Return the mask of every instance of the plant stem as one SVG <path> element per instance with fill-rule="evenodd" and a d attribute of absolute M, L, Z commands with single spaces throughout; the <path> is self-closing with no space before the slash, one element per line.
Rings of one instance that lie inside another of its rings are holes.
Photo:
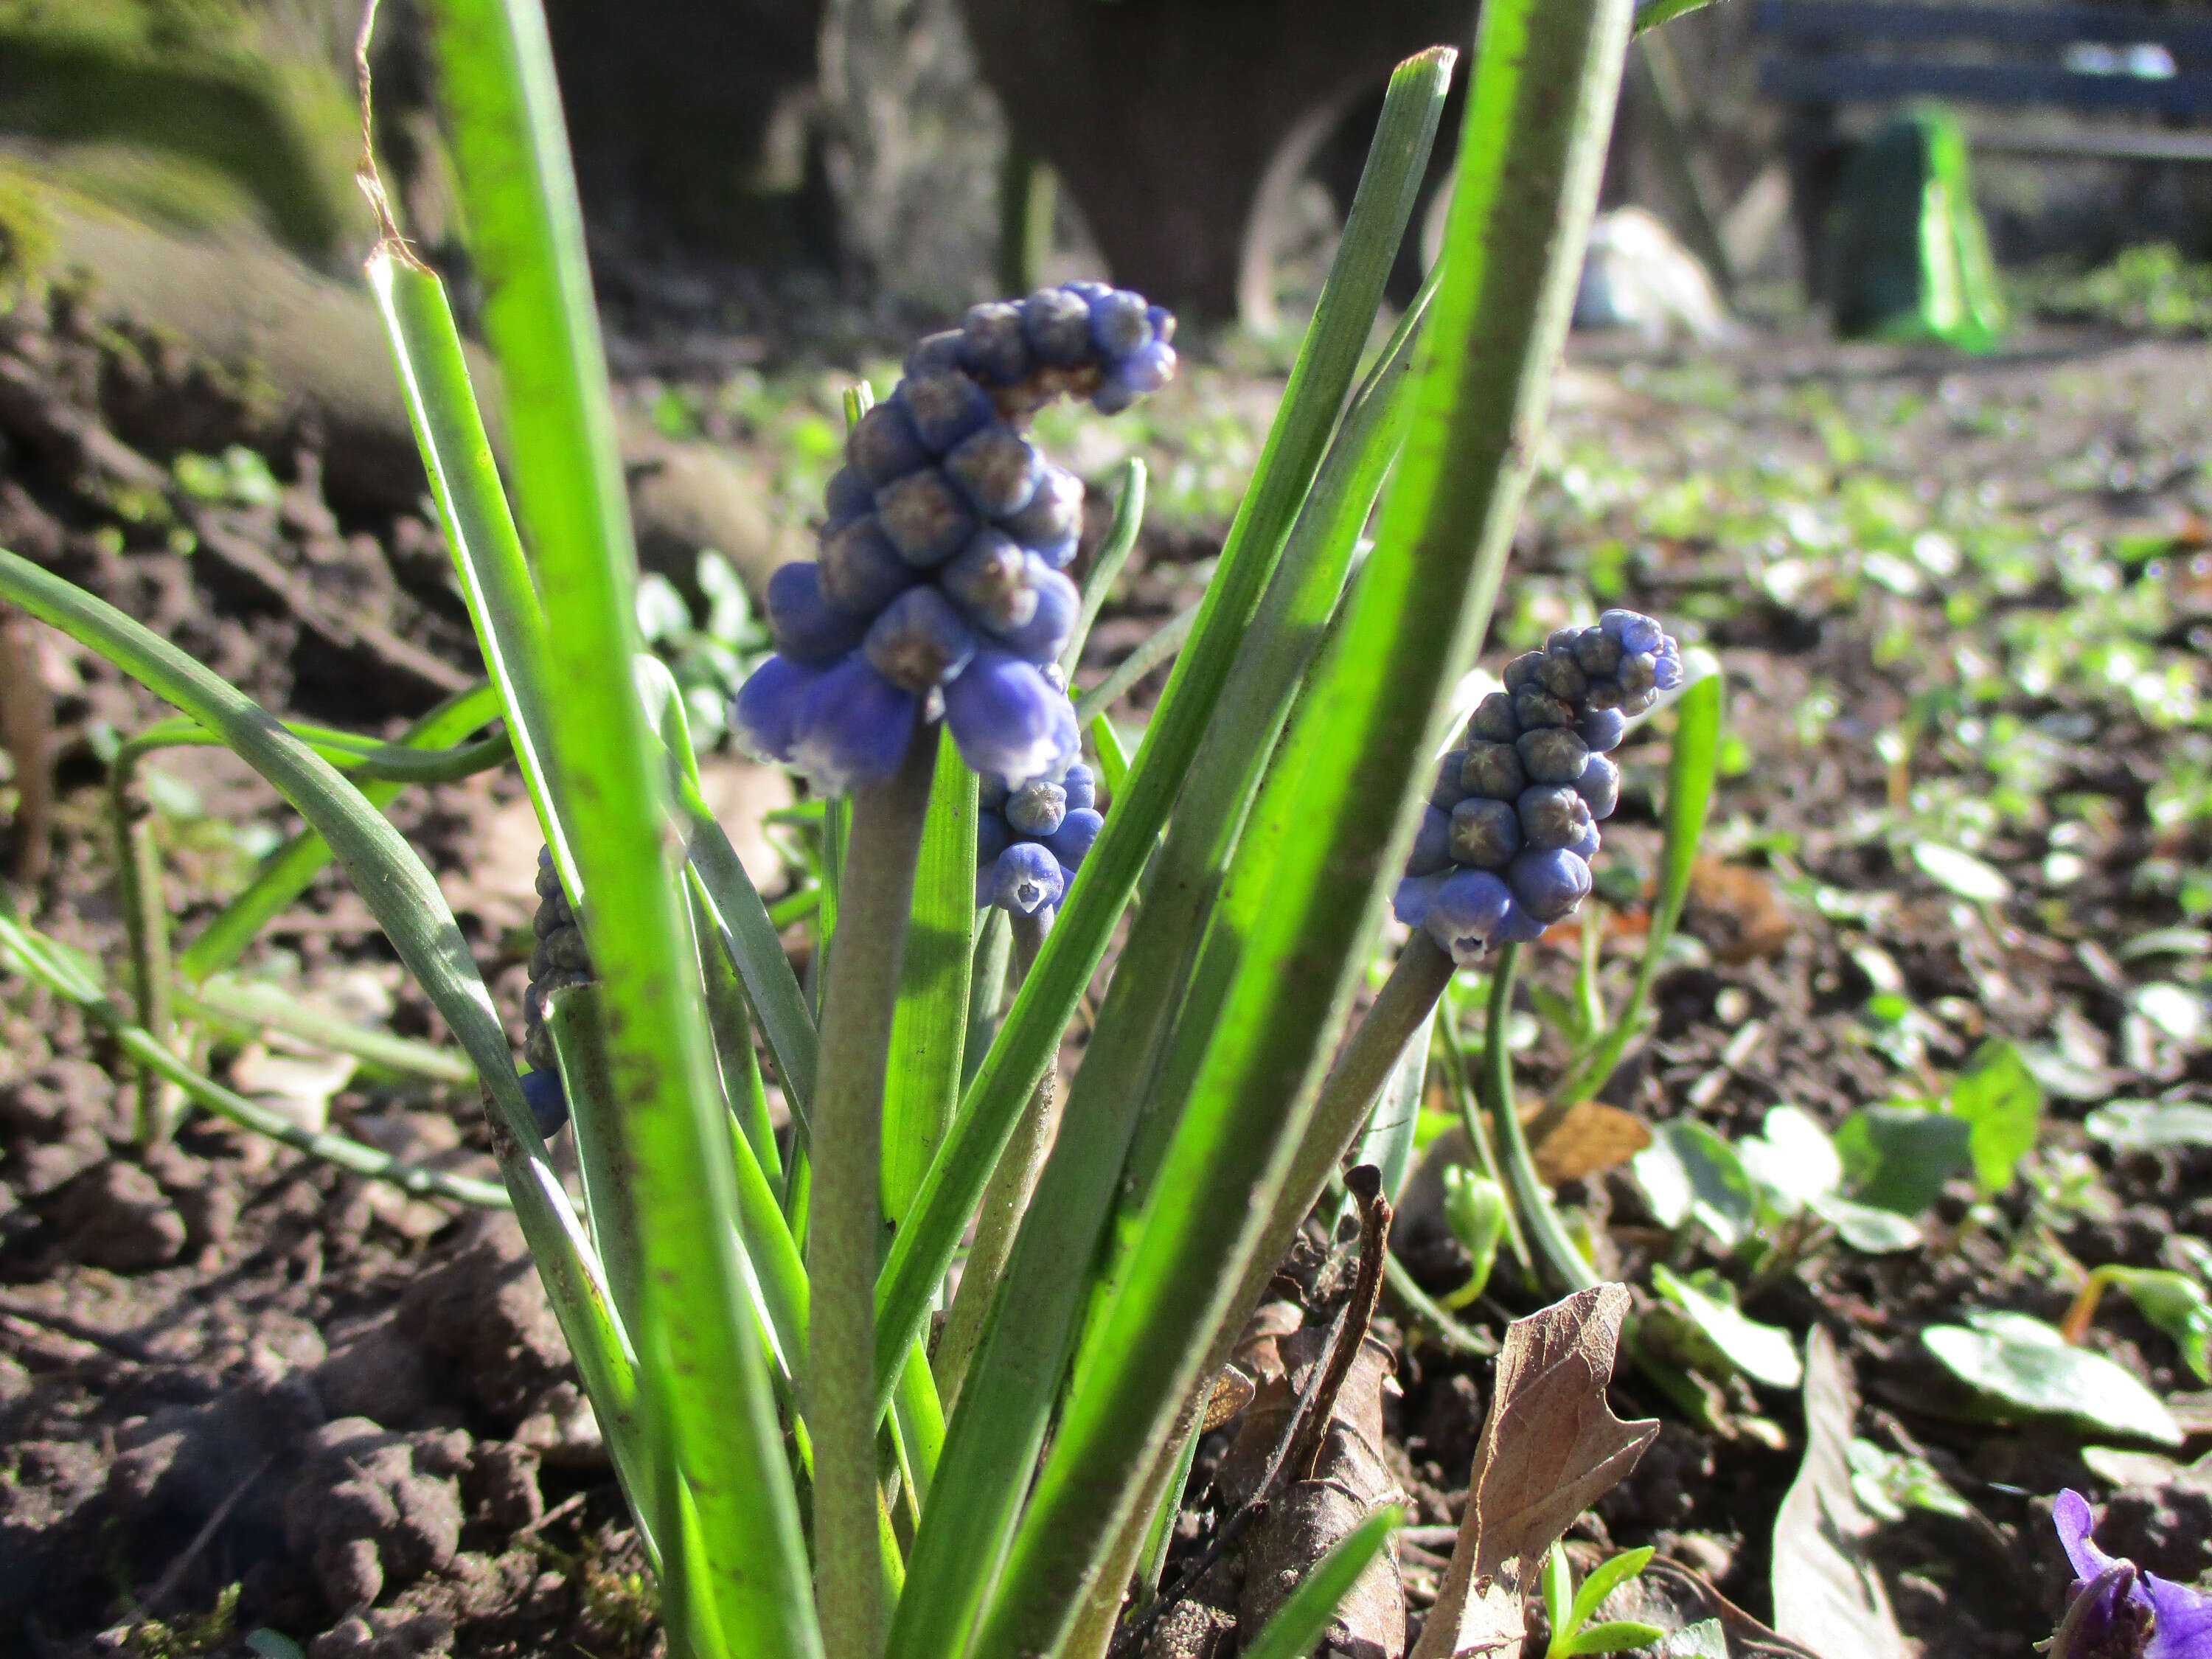
<path fill-rule="evenodd" d="M 1048 1067 L 994 1170 L 979 1211 L 975 1239 L 938 1345 L 933 1368 L 944 1404 L 948 1410 L 957 1402 L 961 1383 L 980 1336 L 995 1287 L 1049 1144 L 1048 1130 L 1058 1085 L 1057 1065 Z M 1043 931 L 1034 915 L 1015 918 L 1011 927 L 1020 971 L 1025 975 L 1041 945 Z"/>
<path fill-rule="evenodd" d="M 811 1332 L 806 1389 L 815 1452 L 814 1508 L 817 1609 L 826 1650 L 839 1659 L 871 1659 L 881 1650 L 884 1625 L 873 1387 L 874 1287 L 880 1238 L 879 1178 L 882 1103 L 916 864 L 938 747 L 936 726 L 922 727 L 895 778 L 854 797 L 838 896 L 840 916 L 826 975 L 812 1139 L 815 1158 L 809 1243 Z"/>
<path fill-rule="evenodd" d="M 1508 945 L 1500 951 L 1491 988 L 1483 1056 L 1484 1097 L 1496 1123 L 1508 1185 L 1540 1265 L 1564 1293 L 1592 1287 L 1601 1282 L 1566 1233 L 1534 1170 L 1529 1148 L 1515 1107 L 1510 1056 L 1504 1036 L 1517 966 L 1518 945 Z"/>
<path fill-rule="evenodd" d="M 1492 1182 L 1503 1185 L 1501 1173 L 1482 1112 L 1471 1086 L 1467 1055 L 1460 1040 L 1455 1011 L 1443 1023 L 1444 1041 L 1451 1071 L 1452 1091 L 1482 1174 Z M 1510 1206 L 1506 1212 L 1506 1236 L 1514 1256 L 1524 1271 L 1532 1268 L 1534 1262 L 1517 1216 Z"/>

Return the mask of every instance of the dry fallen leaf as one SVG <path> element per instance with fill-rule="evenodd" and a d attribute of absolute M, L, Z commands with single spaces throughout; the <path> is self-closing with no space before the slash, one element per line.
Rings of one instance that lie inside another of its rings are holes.
<path fill-rule="evenodd" d="M 1735 964 L 1779 956 L 1793 932 L 1790 915 L 1769 878 L 1755 869 L 1700 856 L 1692 868 L 1685 929 L 1706 943 L 1721 962 Z"/>
<path fill-rule="evenodd" d="M 1650 1128 L 1634 1114 L 1592 1099 L 1573 1104 L 1554 1127 L 1532 1146 L 1539 1178 L 1547 1186 L 1583 1180 L 1620 1165 L 1652 1143 Z"/>
<path fill-rule="evenodd" d="M 1775 1630 L 1834 1659 L 1905 1659 L 1911 1650 L 1897 1624 L 1879 1572 L 1868 1556 L 1868 1546 L 1879 1524 L 1862 1505 L 1853 1487 L 1847 1457 L 1857 1408 L 1849 1370 L 1826 1332 L 1817 1326 L 1808 1337 L 1804 1389 L 1807 1443 L 1803 1463 L 1778 1514 L 1775 1524 L 1771 1576 Z"/>
<path fill-rule="evenodd" d="M 1467 1508 L 1443 1585 L 1412 1659 L 1461 1659 L 1518 1653 L 1523 1630 L 1523 1592 L 1536 1581 L 1537 1559 L 1589 1504 L 1627 1474 L 1659 1430 L 1656 1420 L 1622 1421 L 1613 1414 L 1606 1397 L 1630 1296 L 1625 1285 L 1608 1284 L 1582 1291 L 1510 1325 L 1498 1365 L 1492 1409 L 1476 1451 Z"/>

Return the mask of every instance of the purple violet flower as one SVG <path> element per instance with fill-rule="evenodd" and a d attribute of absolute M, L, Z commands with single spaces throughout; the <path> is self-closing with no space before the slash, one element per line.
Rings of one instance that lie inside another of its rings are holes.
<path fill-rule="evenodd" d="M 2094 1516 L 2086 1498 L 2072 1490 L 2063 1490 L 2055 1500 L 2053 1519 L 2062 1545 L 2077 1576 L 2065 1615 L 2047 1652 L 2047 1659 L 2212 1659 L 2212 1596 L 2140 1571 L 2132 1562 L 2108 1556 L 2094 1540 Z"/>

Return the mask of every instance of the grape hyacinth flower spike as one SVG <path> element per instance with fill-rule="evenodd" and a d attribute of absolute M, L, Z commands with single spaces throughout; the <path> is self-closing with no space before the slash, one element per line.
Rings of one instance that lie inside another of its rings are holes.
<path fill-rule="evenodd" d="M 1073 762 L 1055 777 L 1036 779 L 1013 790 L 1001 779 L 987 775 L 980 782 L 976 904 L 1003 908 L 1014 918 L 1029 918 L 1040 932 L 1048 925 L 1103 823 L 1096 807 L 1095 780 L 1088 766 Z"/>
<path fill-rule="evenodd" d="M 1526 653 L 1506 665 L 1503 690 L 1483 699 L 1455 746 L 1443 757 L 1393 908 L 1401 922 L 1425 931 L 1462 966 L 1471 966 L 1500 945 L 1531 942 L 1573 914 L 1591 889 L 1589 862 L 1599 848 L 1598 823 L 1613 814 L 1619 801 L 1620 773 L 1608 754 L 1622 740 L 1627 722 L 1684 682 L 1679 644 L 1651 617 L 1625 610 L 1608 610 L 1593 627 L 1558 630 L 1542 650 Z"/>
<path fill-rule="evenodd" d="M 2212 1659 L 2212 1597 L 2140 1570 L 2133 1562 L 2107 1555 L 2094 1540 L 2094 1511 L 2081 1494 L 2065 1489 L 2054 1502 L 2053 1518 L 2061 1544 L 2077 1576 L 2064 1616 L 2047 1650 L 2048 1659 Z"/>
<path fill-rule="evenodd" d="M 1026 429 L 1030 416 L 1059 396 L 1083 397 L 1109 415 L 1164 386 L 1175 370 L 1174 317 L 1133 292 L 1079 281 L 969 309 L 959 328 L 926 337 L 909 354 L 898 386 L 853 427 L 843 465 L 829 482 L 817 560 L 786 564 L 770 578 L 766 606 L 775 650 L 736 696 L 732 725 L 750 750 L 805 772 L 823 792 L 837 795 L 886 781 L 898 768 L 921 722 L 942 715 L 968 765 L 1013 787 L 1062 775 L 1077 752 L 1073 714 L 1050 673 L 1079 613 L 1079 592 L 1063 570 L 1078 551 L 1084 495 L 1080 480 L 1046 459 Z"/>

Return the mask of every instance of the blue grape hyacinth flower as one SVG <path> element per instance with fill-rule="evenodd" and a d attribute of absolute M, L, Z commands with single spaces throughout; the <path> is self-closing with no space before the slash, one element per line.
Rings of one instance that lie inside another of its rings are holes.
<path fill-rule="evenodd" d="M 1540 651 L 1525 653 L 1505 665 L 1502 690 L 1486 697 L 1473 713 L 1457 744 L 1441 759 L 1393 907 L 1401 922 L 1425 930 L 1462 966 L 1471 966 L 1503 944 L 1533 942 L 1548 927 L 1571 916 L 1591 890 L 1589 863 L 1600 848 L 1598 824 L 1617 810 L 1620 773 L 1608 753 L 1622 741 L 1629 721 L 1684 682 L 1679 645 L 1653 618 L 1625 610 L 1608 610 L 1593 627 L 1558 630 Z"/>
<path fill-rule="evenodd" d="M 1096 806 L 1096 781 L 1088 766 L 1073 761 L 1053 776 L 1040 777 L 1011 789 L 1001 778 L 985 775 L 979 787 L 977 903 L 1048 923 L 1103 823 Z"/>
<path fill-rule="evenodd" d="M 2047 1650 L 2048 1659 L 2212 1659 L 2212 1596 L 2142 1571 L 2131 1561 L 2110 1556 L 2094 1541 L 2094 1513 L 2081 1494 L 2064 1489 L 2054 1501 L 2053 1519 L 2062 1545 L 2077 1576 L 2062 1624 Z"/>
<path fill-rule="evenodd" d="M 1079 478 L 1047 460 L 1026 429 L 1034 411 L 1062 395 L 1086 398 L 1102 412 L 1115 413 L 1165 385 L 1176 368 L 1173 315 L 1128 291 L 1082 281 L 970 308 L 959 327 L 926 337 L 909 353 L 899 386 L 853 427 L 842 465 L 828 483 L 817 559 L 783 566 L 769 582 L 767 615 L 775 651 L 737 696 L 732 722 L 742 743 L 759 757 L 794 766 L 826 793 L 842 793 L 884 781 L 896 771 L 920 721 L 943 714 L 968 765 L 1018 785 L 1062 772 L 1074 756 L 1074 720 L 1052 672 L 1079 616 L 1079 592 L 1063 572 L 1079 550 L 1085 494 Z"/>

